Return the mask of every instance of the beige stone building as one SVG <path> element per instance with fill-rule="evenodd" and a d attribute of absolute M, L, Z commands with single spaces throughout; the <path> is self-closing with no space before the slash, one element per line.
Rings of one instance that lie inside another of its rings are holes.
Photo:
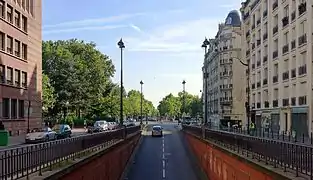
<path fill-rule="evenodd" d="M 241 64 L 238 60 L 242 59 L 241 54 L 241 25 L 240 16 L 237 11 L 231 11 L 227 17 L 225 23 L 219 25 L 217 34 L 214 39 L 209 39 L 209 45 L 205 60 L 203 69 L 204 79 L 204 88 L 203 92 L 207 92 L 208 117 L 208 121 L 211 121 L 213 125 L 217 126 L 219 125 L 228 126 L 230 121 L 230 125 L 235 124 L 245 124 L 245 110 L 244 106 L 246 99 L 245 84 L 246 83 L 245 72 L 246 67 Z"/>
<path fill-rule="evenodd" d="M 42 77 L 42 0 L 0 0 L 0 117 L 6 128 L 13 135 L 25 132 L 28 128 L 41 127 L 41 109 L 42 103 L 41 99 L 42 85 L 41 83 Z"/>
<path fill-rule="evenodd" d="M 312 41 L 312 0 L 248 0 L 243 3 L 241 9 L 242 15 L 243 45 L 242 43 L 244 57 L 245 61 L 249 63 L 250 67 L 251 99 L 251 106 L 255 115 L 252 118 L 257 127 L 268 128 L 274 131 L 292 131 L 307 135 L 312 131 Z"/>

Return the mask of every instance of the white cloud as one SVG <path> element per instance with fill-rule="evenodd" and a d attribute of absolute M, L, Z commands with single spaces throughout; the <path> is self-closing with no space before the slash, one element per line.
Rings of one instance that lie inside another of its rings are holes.
<path fill-rule="evenodd" d="M 136 31 L 141 33 L 142 31 L 139 27 L 133 24 L 130 24 L 130 27 L 134 29 Z"/>
<path fill-rule="evenodd" d="M 42 27 L 44 28 L 51 28 L 64 27 L 81 26 L 95 25 L 98 24 L 108 23 L 119 22 L 128 19 L 145 14 L 143 13 L 136 13 L 132 14 L 124 14 L 116 16 L 107 17 L 101 18 L 97 18 L 85 19 L 81 20 L 64 22 L 56 24 L 46 25 Z"/>
<path fill-rule="evenodd" d="M 191 52 L 197 52 L 201 51 L 201 44 L 205 36 L 210 37 L 214 37 L 217 31 L 220 19 L 200 19 L 198 20 L 194 20 L 171 25 L 166 25 L 158 28 L 150 32 L 147 32 L 136 37 L 128 37 L 124 38 L 129 47 L 129 51 L 145 51 L 170 52 L 184 52 L 182 53 Z"/>
<path fill-rule="evenodd" d="M 109 26 L 109 25 L 107 26 L 96 26 L 86 27 L 70 28 L 62 29 L 48 30 L 44 30 L 43 32 L 45 35 L 50 34 L 67 33 L 75 32 L 80 31 L 84 31 L 101 30 L 107 30 L 120 28 L 127 27 L 123 25 L 113 25 Z"/>

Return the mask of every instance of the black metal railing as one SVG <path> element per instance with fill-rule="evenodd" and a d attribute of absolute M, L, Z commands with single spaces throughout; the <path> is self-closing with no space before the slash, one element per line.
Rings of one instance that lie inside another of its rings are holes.
<path fill-rule="evenodd" d="M 127 137 L 127 135 L 133 134 L 140 131 L 140 126 L 134 126 L 132 127 L 123 128 L 112 131 L 80 136 L 48 142 L 36 144 L 28 145 L 25 146 L 0 150 L 0 179 L 6 180 L 9 179 L 11 180 L 18 179 L 25 177 L 29 179 L 30 174 L 37 172 L 41 175 L 44 171 L 52 170 L 52 168 L 63 162 L 73 160 L 79 156 L 92 152 L 99 150 L 99 148 L 103 148 L 112 144 Z"/>
<path fill-rule="evenodd" d="M 295 176 L 299 176 L 299 174 L 303 174 L 309 176 L 311 180 L 313 177 L 313 168 L 312 164 L 313 152 L 313 146 L 304 144 L 300 144 L 296 143 L 292 140 L 287 141 L 282 139 L 274 139 L 274 135 L 270 138 L 263 137 L 244 134 L 236 132 L 229 132 L 220 130 L 205 128 L 187 126 L 183 126 L 183 130 L 210 141 L 222 146 L 242 156 L 254 159 L 260 162 L 261 161 L 268 165 L 272 165 L 276 168 L 280 168 L 286 173 L 288 168 L 291 172 L 295 173 Z M 266 133 L 270 135 L 273 133 Z M 281 138 L 281 135 L 277 136 Z"/>

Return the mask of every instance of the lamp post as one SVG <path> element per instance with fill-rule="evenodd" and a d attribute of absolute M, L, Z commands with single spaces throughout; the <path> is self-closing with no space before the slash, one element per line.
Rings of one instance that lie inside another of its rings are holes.
<path fill-rule="evenodd" d="M 27 118 L 27 133 L 30 133 L 30 114 L 31 102 L 32 101 L 28 100 L 28 105 Z"/>
<path fill-rule="evenodd" d="M 207 69 L 207 64 L 205 63 L 206 59 L 207 49 L 209 45 L 209 42 L 206 37 L 201 47 L 204 48 L 204 65 L 203 74 L 203 78 L 205 82 L 204 84 L 205 84 L 203 89 L 204 97 L 205 114 L 204 115 L 204 124 L 207 124 L 208 122 L 208 115 L 207 94 L 208 94 L 207 89 L 207 80 L 208 76 Z M 210 120 L 210 127 L 211 125 L 211 118 Z"/>
<path fill-rule="evenodd" d="M 120 61 L 121 65 L 120 76 L 120 122 L 119 122 L 122 127 L 123 123 L 123 50 L 125 47 L 124 43 L 122 39 L 122 37 L 119 42 L 116 44 L 119 46 L 120 50 Z"/>
<path fill-rule="evenodd" d="M 184 115 L 185 111 L 185 87 L 186 81 L 184 80 L 182 81 L 183 89 L 183 108 L 182 117 Z"/>
<path fill-rule="evenodd" d="M 248 63 L 245 63 L 240 59 L 236 57 L 232 57 L 230 58 L 237 59 L 242 65 L 247 67 L 248 76 L 247 77 L 247 90 L 246 88 L 247 96 L 247 102 L 245 103 L 246 113 L 248 123 L 247 128 L 247 133 L 250 134 L 250 118 L 251 114 L 250 109 L 250 73 L 249 75 L 250 71 L 250 67 Z"/>
<path fill-rule="evenodd" d="M 42 125 L 43 127 L 45 122 L 44 121 L 44 112 L 46 109 L 42 103 Z"/>
<path fill-rule="evenodd" d="M 140 123 L 142 126 L 143 122 L 143 108 L 142 110 L 143 106 L 143 84 L 144 84 L 142 80 L 140 81 L 141 89 L 141 99 L 139 100 L 141 100 L 140 104 L 141 108 L 140 106 L 140 112 L 141 114 L 140 117 L 141 115 L 140 119 Z"/>

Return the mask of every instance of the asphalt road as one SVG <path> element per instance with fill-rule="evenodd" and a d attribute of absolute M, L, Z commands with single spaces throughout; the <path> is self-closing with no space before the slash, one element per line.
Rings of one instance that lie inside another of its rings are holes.
<path fill-rule="evenodd" d="M 151 137 L 151 129 L 153 125 L 158 123 L 152 123 L 148 125 L 147 132 L 144 132 L 144 136 L 143 141 L 139 149 L 135 158 L 135 161 L 129 172 L 127 176 L 128 180 L 160 180 L 164 179 L 171 180 L 197 180 L 196 174 L 193 170 L 193 168 L 188 157 L 187 153 L 180 136 L 179 129 L 176 124 L 168 122 L 160 124 L 163 128 L 163 137 Z"/>

